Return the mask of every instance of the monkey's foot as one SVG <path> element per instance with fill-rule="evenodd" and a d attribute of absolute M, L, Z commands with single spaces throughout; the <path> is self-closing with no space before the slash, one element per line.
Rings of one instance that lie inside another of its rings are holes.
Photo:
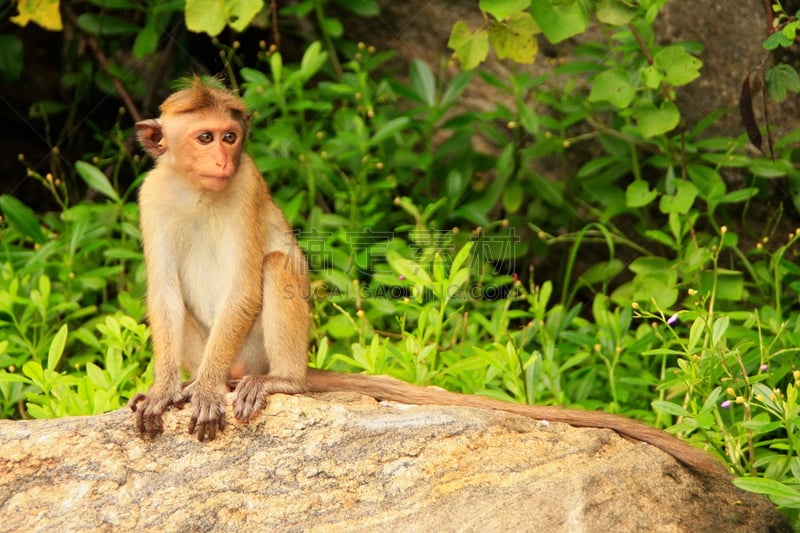
<path fill-rule="evenodd" d="M 241 422 L 246 423 L 257 416 L 268 404 L 270 394 L 276 393 L 289 394 L 299 394 L 305 391 L 304 384 L 295 380 L 267 375 L 248 375 L 240 379 L 235 389 L 234 408 L 234 416 Z"/>
<path fill-rule="evenodd" d="M 163 432 L 163 423 L 162 414 L 171 406 L 178 408 L 183 407 L 183 401 L 182 396 L 175 400 L 167 395 L 155 394 L 146 395 L 138 392 L 129 402 L 128 405 L 135 414 L 136 425 L 139 432 L 154 437 Z"/>
<path fill-rule="evenodd" d="M 235 389 L 235 395 L 233 403 L 234 409 L 234 414 L 237 420 L 243 423 L 247 423 L 258 415 L 267 406 L 269 399 L 269 390 L 266 383 L 268 377 L 248 375 L 241 379 Z"/>
<path fill-rule="evenodd" d="M 217 431 L 222 432 L 226 424 L 226 417 L 224 407 L 224 394 L 205 393 L 195 389 L 188 391 L 192 398 L 193 411 L 190 418 L 189 429 L 190 434 L 197 433 L 197 437 L 199 441 L 212 440 L 216 438 Z M 186 388 L 191 390 L 191 386 Z"/>

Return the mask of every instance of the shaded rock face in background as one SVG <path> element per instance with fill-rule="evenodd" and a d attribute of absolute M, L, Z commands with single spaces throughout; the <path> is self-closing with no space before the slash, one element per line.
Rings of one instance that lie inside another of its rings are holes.
<path fill-rule="evenodd" d="M 234 422 L 214 442 L 200 443 L 186 433 L 190 410 L 172 411 L 165 415 L 165 434 L 153 440 L 136 437 L 131 413 L 125 409 L 101 416 L 21 422 L 0 421 L 0 531 L 377 531 L 401 528 L 405 531 L 722 531 L 728 532 L 791 531 L 783 516 L 764 498 L 737 490 L 725 476 L 700 476 L 684 468 L 671 457 L 649 445 L 629 441 L 608 430 L 578 429 L 566 425 L 542 423 L 506 413 L 450 407 L 417 407 L 379 403 L 359 395 L 339 393 L 315 397 L 275 395 L 268 410 L 247 427 Z"/>
<path fill-rule="evenodd" d="M 678 92 L 678 104 L 689 126 L 695 124 L 712 110 L 724 107 L 731 111 L 709 130 L 718 135 L 737 136 L 745 132 L 738 109 L 739 94 L 745 77 L 764 62 L 768 54 L 761 44 L 767 36 L 767 20 L 762 0 L 738 0 L 734 2 L 718 2 L 711 0 L 674 0 L 668 2 L 657 21 L 656 34 L 665 44 L 682 41 L 696 41 L 703 44 L 701 77 Z M 800 127 L 800 117 L 797 98 L 796 94 L 780 104 L 769 103 L 770 123 L 778 128 L 779 136 Z M 760 85 L 754 82 L 754 111 L 760 127 L 765 127 Z M 778 54 L 779 59 L 797 65 L 797 61 L 785 54 Z M 800 5 L 791 6 L 791 0 L 782 4 L 792 14 Z"/>
<path fill-rule="evenodd" d="M 738 0 L 734 2 L 720 2 L 716 0 L 672 0 L 667 2 L 656 21 L 655 32 L 660 45 L 683 41 L 696 41 L 703 44 L 701 77 L 678 91 L 678 104 L 689 128 L 713 110 L 723 107 L 730 110 L 710 131 L 714 134 L 736 136 L 744 133 L 738 110 L 738 101 L 743 79 L 748 72 L 762 64 L 768 53 L 761 44 L 767 36 L 767 23 L 762 0 Z M 470 28 L 476 29 L 484 23 L 476 0 L 411 0 L 404 2 L 381 0 L 381 15 L 372 19 L 348 18 L 345 25 L 348 37 L 398 52 L 397 64 L 400 72 L 405 72 L 404 65 L 415 59 L 423 59 L 436 71 L 442 60 L 453 53 L 447 46 L 450 31 L 456 20 L 464 20 Z M 515 69 L 530 70 L 537 74 L 550 72 L 552 63 L 547 57 L 569 57 L 573 44 L 588 39 L 603 39 L 595 23 L 586 34 L 556 45 L 550 45 L 544 37 L 539 36 L 540 51 L 535 64 L 530 66 L 498 61 L 492 51 L 487 63 L 480 67 L 503 77 L 509 72 L 509 65 Z M 490 85 L 474 80 L 461 103 L 465 108 L 484 111 L 506 98 Z M 770 106 L 770 119 L 783 133 L 800 127 L 800 116 L 797 96 L 791 96 L 785 103 Z M 764 126 L 760 93 L 755 100 L 756 119 Z M 792 13 L 799 7 L 790 2 L 783 2 L 788 12 Z M 783 61 L 798 63 L 790 58 L 782 57 Z"/>

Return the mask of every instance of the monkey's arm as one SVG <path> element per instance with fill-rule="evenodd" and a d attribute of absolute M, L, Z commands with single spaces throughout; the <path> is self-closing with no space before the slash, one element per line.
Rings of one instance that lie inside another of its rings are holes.
<path fill-rule="evenodd" d="M 253 324 L 261 306 L 260 297 L 261 291 L 259 282 L 239 292 L 231 294 L 219 317 L 213 324 L 195 380 L 186 390 L 186 395 L 191 396 L 193 409 L 189 425 L 189 434 L 197 433 L 199 441 L 215 439 L 217 430 L 223 431 L 227 422 L 223 405 L 226 388 L 226 381 L 230 368 Z M 261 276 L 254 276 L 259 281 Z"/>
<path fill-rule="evenodd" d="M 139 431 L 153 436 L 163 431 L 162 413 L 172 405 L 180 406 L 185 399 L 182 391 L 179 366 L 184 348 L 184 337 L 183 332 L 186 310 L 180 290 L 177 271 L 167 266 L 175 263 L 170 256 L 172 249 L 161 242 L 154 236 L 151 242 L 152 246 L 145 250 L 147 265 L 148 285 L 150 289 L 148 296 L 148 318 L 153 339 L 155 382 L 146 395 L 138 394 L 130 400 L 129 406 L 136 414 L 136 423 Z M 163 260 L 154 265 L 152 258 L 157 255 Z M 143 232 L 150 232 L 150 228 L 144 225 Z"/>
<path fill-rule="evenodd" d="M 308 368 L 307 383 L 309 392 L 327 392 L 348 391 L 361 393 L 380 399 L 412 404 L 450 405 L 499 410 L 522 415 L 533 419 L 560 422 L 579 427 L 608 428 L 633 439 L 646 442 L 663 450 L 681 462 L 700 471 L 713 472 L 725 472 L 725 468 L 709 454 L 663 431 L 653 428 L 635 420 L 607 413 L 582 411 L 550 406 L 540 406 L 511 403 L 484 397 L 450 392 L 439 388 L 415 386 L 390 377 L 340 373 Z"/>

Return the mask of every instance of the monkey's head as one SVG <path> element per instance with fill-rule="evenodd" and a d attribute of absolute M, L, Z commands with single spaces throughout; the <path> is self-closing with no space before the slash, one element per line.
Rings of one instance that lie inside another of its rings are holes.
<path fill-rule="evenodd" d="M 161 116 L 157 119 L 144 120 L 136 123 L 138 140 L 144 149 L 156 160 L 158 165 L 170 165 L 178 175 L 182 175 L 206 190 L 218 191 L 226 189 L 238 170 L 241 153 L 248 129 L 248 119 L 245 106 L 241 99 L 230 91 L 204 84 L 199 78 L 195 77 L 190 87 L 174 93 L 160 105 Z"/>

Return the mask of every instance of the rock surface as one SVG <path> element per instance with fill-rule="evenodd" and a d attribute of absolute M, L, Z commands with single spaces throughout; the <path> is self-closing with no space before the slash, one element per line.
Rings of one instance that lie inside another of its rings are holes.
<path fill-rule="evenodd" d="M 341 393 L 311 397 L 275 395 L 268 410 L 248 426 L 233 422 L 216 441 L 200 443 L 186 433 L 189 409 L 166 413 L 164 434 L 155 440 L 135 437 L 132 414 L 125 409 L 100 416 L 22 422 L 0 421 L 0 531 L 371 531 L 401 528 L 405 531 L 727 531 L 790 531 L 783 517 L 766 499 L 736 490 L 725 477 L 695 475 L 664 453 L 648 445 L 625 440 L 613 432 L 542 423 L 507 413 L 450 407 L 421 407 L 379 403 L 360 395 Z"/>

